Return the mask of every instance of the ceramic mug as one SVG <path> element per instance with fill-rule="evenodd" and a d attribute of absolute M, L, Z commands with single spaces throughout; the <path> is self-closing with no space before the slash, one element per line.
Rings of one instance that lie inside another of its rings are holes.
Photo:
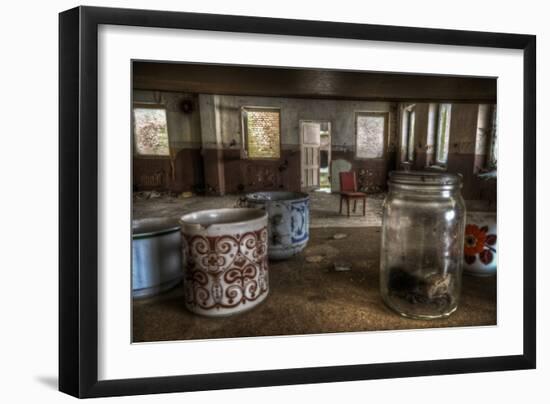
<path fill-rule="evenodd" d="M 269 292 L 267 245 L 267 214 L 263 210 L 247 208 L 205 210 L 185 215 L 180 219 L 182 237 L 185 304 L 190 311 L 207 316 L 226 316 L 252 309 L 266 298 Z"/>
<path fill-rule="evenodd" d="M 481 276 L 487 276 L 496 274 L 497 266 L 497 253 L 498 249 L 497 238 L 496 212 L 468 212 L 467 217 L 465 233 L 464 252 L 464 271 L 469 274 Z"/>
<path fill-rule="evenodd" d="M 246 204 L 249 207 L 264 209 L 268 213 L 269 227 L 268 225 L 269 241 L 269 258 L 273 260 L 278 260 L 287 259 L 301 252 L 307 245 L 309 238 L 309 197 L 306 193 L 279 191 L 272 192 L 259 192 L 247 194 L 245 198 Z"/>

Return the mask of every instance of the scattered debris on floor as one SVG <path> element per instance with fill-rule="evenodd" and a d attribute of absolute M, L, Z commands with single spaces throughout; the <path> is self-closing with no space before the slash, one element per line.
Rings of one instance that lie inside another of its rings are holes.
<path fill-rule="evenodd" d="M 134 200 L 139 200 L 156 199 L 167 196 L 167 194 L 156 191 L 142 191 L 140 192 L 135 192 L 133 195 Z"/>
<path fill-rule="evenodd" d="M 350 262 L 342 261 L 338 261 L 333 264 L 334 271 L 340 272 L 349 271 L 352 269 L 352 265 Z"/>
<path fill-rule="evenodd" d="M 312 256 L 308 256 L 305 258 L 306 262 L 311 263 L 318 263 L 324 260 L 325 257 L 321 255 L 310 255 Z"/>
<path fill-rule="evenodd" d="M 303 252 L 306 258 L 314 256 L 322 256 L 328 259 L 334 260 L 338 257 L 340 253 L 340 249 L 333 246 L 328 243 L 317 244 L 310 242 L 306 248 Z"/>
<path fill-rule="evenodd" d="M 194 190 L 175 192 L 145 190 L 133 192 L 133 217 L 137 219 L 152 217 L 158 217 L 161 210 L 164 216 L 178 218 L 185 214 L 206 209 L 230 208 L 239 206 L 238 202 L 245 194 L 229 194 L 222 196 L 205 196 Z M 310 228 L 341 228 L 340 232 L 333 229 L 333 233 L 346 233 L 349 238 L 350 233 L 345 229 L 361 227 L 377 227 L 381 226 L 383 194 L 375 194 L 369 197 L 366 216 L 353 216 L 349 218 L 345 215 L 339 215 L 339 197 L 338 193 L 312 192 L 310 196 Z M 332 234 L 328 233 L 327 239 L 332 240 Z M 187 192 L 191 192 L 192 195 L 188 196 Z"/>
<path fill-rule="evenodd" d="M 348 235 L 344 233 L 338 233 L 334 234 L 332 238 L 335 240 L 340 240 L 348 237 Z"/>
<path fill-rule="evenodd" d="M 236 208 L 242 208 L 247 207 L 247 202 L 246 197 L 242 196 L 236 200 L 236 201 L 233 207 Z"/>

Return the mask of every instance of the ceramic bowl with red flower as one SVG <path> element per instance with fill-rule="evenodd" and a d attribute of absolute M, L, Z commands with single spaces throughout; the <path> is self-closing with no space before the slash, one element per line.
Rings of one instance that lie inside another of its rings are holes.
<path fill-rule="evenodd" d="M 473 275 L 484 276 L 495 275 L 497 268 L 497 252 L 498 248 L 497 244 L 496 213 L 492 212 L 469 212 L 467 215 L 467 222 L 465 230 L 464 251 L 464 271 Z"/>

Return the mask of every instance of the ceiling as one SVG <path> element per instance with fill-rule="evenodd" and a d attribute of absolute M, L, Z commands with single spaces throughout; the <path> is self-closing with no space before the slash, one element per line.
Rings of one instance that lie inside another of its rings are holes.
<path fill-rule="evenodd" d="M 341 70 L 291 68 L 185 63 L 135 62 L 133 64 L 133 89 L 171 91 L 195 93 L 312 98 L 411 101 L 496 102 L 496 78 L 385 73 Z"/>

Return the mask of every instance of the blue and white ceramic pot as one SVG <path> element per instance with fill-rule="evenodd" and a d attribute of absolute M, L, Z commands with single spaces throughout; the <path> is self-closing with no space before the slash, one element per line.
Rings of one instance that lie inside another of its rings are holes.
<path fill-rule="evenodd" d="M 269 224 L 268 255 L 270 259 L 275 260 L 287 259 L 299 253 L 306 247 L 309 237 L 309 197 L 306 193 L 279 191 L 271 192 L 258 192 L 249 194 L 245 196 L 247 206 L 251 207 L 264 209 L 268 214 Z"/>
<path fill-rule="evenodd" d="M 472 275 L 483 276 L 487 276 L 496 274 L 497 268 L 497 253 L 498 251 L 496 213 L 492 212 L 467 212 L 467 222 L 465 231 L 464 254 L 464 271 Z"/>

